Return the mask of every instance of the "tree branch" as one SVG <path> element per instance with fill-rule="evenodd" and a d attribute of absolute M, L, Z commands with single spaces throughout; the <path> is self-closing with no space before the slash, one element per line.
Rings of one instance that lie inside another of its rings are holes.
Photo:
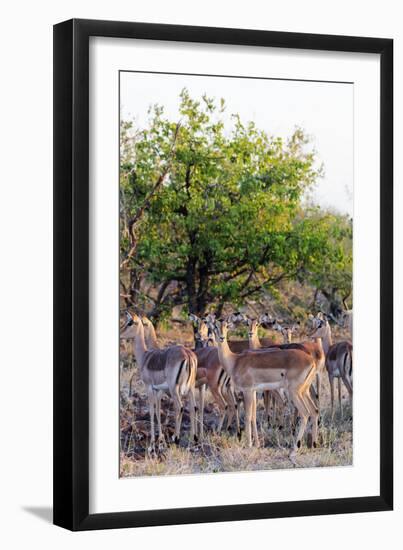
<path fill-rule="evenodd" d="M 126 268 L 130 260 L 134 255 L 136 251 L 138 242 L 135 232 L 135 227 L 138 221 L 142 218 L 145 211 L 151 204 L 151 200 L 157 192 L 163 183 L 170 170 L 175 151 L 177 139 L 180 127 L 179 121 L 176 125 L 171 147 L 165 167 L 150 191 L 145 198 L 143 203 L 137 210 L 133 217 L 127 222 L 131 245 L 129 251 L 125 259 L 120 263 L 120 269 Z"/>

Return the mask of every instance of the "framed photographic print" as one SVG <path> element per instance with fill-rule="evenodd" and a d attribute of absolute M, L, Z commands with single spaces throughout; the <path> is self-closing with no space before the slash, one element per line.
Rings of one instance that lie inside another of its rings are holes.
<path fill-rule="evenodd" d="M 54 523 L 68 529 L 80 530 L 389 510 L 393 507 L 393 246 L 392 98 L 393 44 L 391 39 L 317 35 L 73 19 L 54 26 Z"/>

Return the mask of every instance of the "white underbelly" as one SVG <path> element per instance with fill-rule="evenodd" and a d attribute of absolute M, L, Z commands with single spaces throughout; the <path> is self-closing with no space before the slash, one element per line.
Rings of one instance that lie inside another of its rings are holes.
<path fill-rule="evenodd" d="M 153 390 L 160 391 L 169 391 L 169 387 L 168 387 L 167 383 L 164 383 L 156 385 L 154 383 L 152 386 Z"/>
<path fill-rule="evenodd" d="M 261 383 L 254 386 L 254 389 L 257 391 L 276 390 L 280 390 L 279 389 L 284 387 L 284 386 L 282 382 L 274 382 L 272 383 Z"/>

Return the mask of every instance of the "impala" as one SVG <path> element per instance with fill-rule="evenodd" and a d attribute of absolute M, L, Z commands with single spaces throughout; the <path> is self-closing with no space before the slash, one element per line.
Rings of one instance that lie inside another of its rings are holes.
<path fill-rule="evenodd" d="M 252 447 L 252 431 L 254 444 L 259 447 L 256 419 L 256 391 L 275 390 L 286 391 L 297 409 L 300 420 L 300 424 L 293 448 L 292 455 L 299 447 L 310 416 L 312 420 L 312 442 L 316 447 L 318 418 L 318 410 L 309 396 L 309 388 L 316 373 L 316 364 L 312 356 L 305 352 L 297 349 L 283 350 L 275 348 L 257 351 L 247 350 L 240 354 L 235 354 L 230 350 L 227 339 L 227 334 L 231 324 L 224 320 L 219 320 L 210 324 L 218 341 L 218 350 L 220 362 L 233 381 L 235 388 L 241 391 L 244 395 L 245 415 L 245 430 L 248 447 Z"/>
<path fill-rule="evenodd" d="M 195 345 L 195 349 L 203 348 L 209 346 L 215 346 L 216 344 L 214 336 L 210 329 L 205 321 L 194 314 L 190 314 L 189 317 L 193 324 L 194 330 Z"/>
<path fill-rule="evenodd" d="M 227 415 L 227 430 L 231 425 L 234 418 L 235 420 L 238 437 L 240 437 L 240 430 L 238 406 L 234 390 L 230 378 L 226 373 L 220 363 L 214 335 L 209 328 L 205 320 L 197 317 L 193 314 L 189 317 L 196 324 L 195 339 L 205 347 L 200 347 L 194 350 L 198 359 L 198 364 L 196 386 L 199 387 L 200 392 L 200 409 L 204 409 L 204 388 L 208 386 L 220 411 L 220 418 L 217 429 L 220 433 L 225 419 Z"/>
<path fill-rule="evenodd" d="M 291 336 L 295 329 L 296 325 L 283 327 L 279 322 L 266 313 L 255 319 L 251 319 L 244 315 L 242 316 L 242 320 L 248 324 L 248 331 L 250 349 L 259 350 L 267 350 L 275 348 L 282 349 L 294 349 L 303 351 L 311 355 L 315 361 L 317 367 L 316 374 L 317 388 L 315 392 L 312 384 L 310 387 L 310 398 L 316 401 L 316 405 L 319 409 L 319 398 L 320 376 L 324 366 L 325 357 L 321 340 L 317 339 L 313 342 L 291 343 Z M 264 391 L 264 398 L 265 410 L 268 423 L 270 423 L 270 412 L 275 422 L 277 408 L 283 408 L 287 395 L 284 391 Z M 270 325 L 275 329 L 283 334 L 284 344 L 273 344 L 267 347 L 263 347 L 258 336 L 258 327 L 263 324 Z M 280 425 L 284 423 L 284 415 Z"/>
<path fill-rule="evenodd" d="M 229 321 L 233 320 L 242 322 L 247 324 L 248 328 L 249 349 L 254 350 L 260 350 L 277 346 L 271 342 L 269 346 L 265 347 L 262 343 L 258 335 L 258 328 L 262 323 L 275 327 L 276 321 L 267 314 L 260 315 L 258 318 L 251 318 L 244 314 L 237 313 L 229 317 Z M 263 392 L 263 396 L 265 409 L 265 413 L 268 424 L 270 425 L 270 416 L 272 416 L 273 421 L 276 422 L 277 410 L 277 406 L 280 407 L 284 404 L 285 396 L 280 392 L 276 390 L 268 390 Z"/>
<path fill-rule="evenodd" d="M 190 404 L 190 434 L 191 440 L 197 441 L 195 430 L 195 420 L 196 406 L 194 393 L 197 367 L 197 359 L 194 353 L 180 345 L 172 346 L 162 349 L 148 349 L 145 342 L 143 324 L 137 314 L 126 312 L 127 321 L 120 333 L 120 339 L 134 339 L 134 351 L 141 378 L 147 389 L 148 400 L 150 413 L 151 437 L 149 451 L 155 450 L 155 435 L 154 414 L 157 418 L 159 447 L 165 445 L 161 422 L 161 400 L 162 392 L 169 392 L 174 402 L 175 416 L 175 431 L 173 439 L 178 444 L 183 413 L 183 398 L 188 396 Z"/>
<path fill-rule="evenodd" d="M 158 340 L 154 326 L 150 319 L 145 316 L 142 316 L 141 319 L 143 325 L 145 342 L 148 349 L 163 349 L 164 346 L 161 346 Z M 199 414 L 198 422 L 200 423 L 199 433 L 199 437 L 203 437 L 203 420 L 204 400 L 204 396 L 205 386 L 201 384 L 198 384 L 198 376 L 199 372 L 197 370 L 195 387 L 199 389 L 199 409 L 196 410 Z M 185 347 L 183 352 L 188 353 L 190 359 L 194 359 L 192 351 Z M 131 387 L 132 378 L 130 381 L 130 389 Z"/>
<path fill-rule="evenodd" d="M 315 360 L 317 365 L 316 380 L 316 390 L 311 385 L 311 397 L 315 400 L 319 409 L 320 406 L 320 394 L 321 378 L 325 363 L 325 354 L 321 338 L 312 336 L 311 335 L 312 341 L 305 341 L 297 343 L 291 341 L 292 335 L 296 329 L 297 325 L 296 324 L 284 326 L 275 320 L 273 328 L 283 334 L 283 344 L 278 346 L 282 349 L 300 349 L 312 355 Z M 261 322 L 263 323 L 267 322 L 266 315 L 268 314 L 262 315 Z"/>
<path fill-rule="evenodd" d="M 324 352 L 326 357 L 325 364 L 329 379 L 331 394 L 331 417 L 333 420 L 334 414 L 334 379 L 338 378 L 338 394 L 341 418 L 343 414 L 341 398 L 341 381 L 342 379 L 349 394 L 352 406 L 353 385 L 352 387 L 352 345 L 349 341 L 344 341 L 333 344 L 332 340 L 331 329 L 327 318 L 324 314 L 320 313 L 313 319 L 314 333 L 310 336 L 322 339 Z"/>
<path fill-rule="evenodd" d="M 283 342 L 284 344 L 288 344 L 292 343 L 292 337 L 297 328 L 297 324 L 287 325 L 280 324 L 280 322 L 276 321 L 273 326 L 273 329 L 281 333 L 281 334 L 283 338 Z"/>

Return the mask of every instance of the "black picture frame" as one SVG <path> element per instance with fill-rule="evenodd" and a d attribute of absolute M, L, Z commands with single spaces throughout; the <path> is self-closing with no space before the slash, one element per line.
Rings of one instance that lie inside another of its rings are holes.
<path fill-rule="evenodd" d="M 393 107 L 393 39 L 335 36 L 249 30 L 72 19 L 54 26 L 54 523 L 70 530 L 84 530 L 240 520 L 392 510 L 393 504 Z M 380 345 L 381 362 L 380 393 L 380 494 L 364 497 L 175 509 L 89 514 L 89 224 L 89 40 L 91 36 L 271 47 L 350 52 L 378 53 L 381 59 L 380 183 L 381 245 Z"/>

